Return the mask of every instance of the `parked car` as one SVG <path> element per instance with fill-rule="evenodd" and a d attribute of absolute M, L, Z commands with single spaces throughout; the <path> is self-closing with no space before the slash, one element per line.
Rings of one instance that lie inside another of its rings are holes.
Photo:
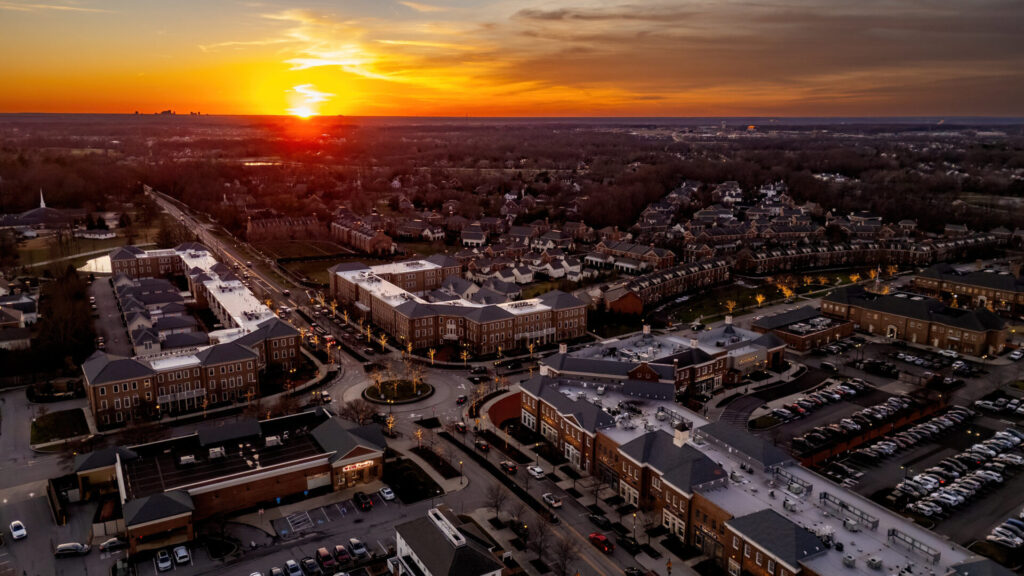
<path fill-rule="evenodd" d="M 563 505 L 561 499 L 551 493 L 545 493 L 542 495 L 542 499 L 545 503 L 554 508 L 559 508 Z"/>
<path fill-rule="evenodd" d="M 298 563 L 294 559 L 290 559 L 285 562 L 285 571 L 288 576 L 302 576 L 302 571 Z"/>
<path fill-rule="evenodd" d="M 63 558 L 81 556 L 87 554 L 91 549 L 89 545 L 75 542 L 63 543 L 56 546 L 54 554 L 55 558 Z"/>
<path fill-rule="evenodd" d="M 307 556 L 300 561 L 300 565 L 305 576 L 323 576 L 323 571 L 317 563 L 315 559 Z"/>
<path fill-rule="evenodd" d="M 378 493 L 383 500 L 388 501 L 392 501 L 395 499 L 395 495 L 391 488 L 387 486 L 384 486 L 378 490 Z"/>
<path fill-rule="evenodd" d="M 536 479 L 540 480 L 545 478 L 545 474 L 543 470 L 540 466 L 535 465 L 527 466 L 527 470 L 530 475 Z"/>
<path fill-rule="evenodd" d="M 357 558 L 364 558 L 369 556 L 369 552 L 364 543 L 359 539 L 354 537 L 349 539 L 349 547 L 353 556 Z"/>
<path fill-rule="evenodd" d="M 333 573 L 333 569 L 337 566 L 337 561 L 334 557 L 328 550 L 326 547 L 321 547 L 316 552 L 316 559 L 323 570 Z"/>
<path fill-rule="evenodd" d="M 333 552 L 335 560 L 339 564 L 346 564 L 352 561 L 352 558 L 346 546 L 342 545 L 336 545 Z"/>
<path fill-rule="evenodd" d="M 170 555 L 166 549 L 162 549 L 158 551 L 155 559 L 157 570 L 161 572 L 168 571 L 173 569 L 173 562 Z"/>
<path fill-rule="evenodd" d="M 10 523 L 10 529 L 11 535 L 14 540 L 18 540 L 23 539 L 27 537 L 27 530 L 22 522 L 18 520 L 16 520 Z"/>
<path fill-rule="evenodd" d="M 362 492 L 356 492 L 353 496 L 353 502 L 360 510 L 364 511 L 368 511 L 372 509 L 373 505 L 372 501 L 369 496 Z"/>
<path fill-rule="evenodd" d="M 183 546 L 178 546 L 173 549 L 173 552 L 175 563 L 180 565 L 189 563 L 191 560 L 189 551 L 187 547 Z"/>
<path fill-rule="evenodd" d="M 500 464 L 501 469 L 508 474 L 512 475 L 516 474 L 518 469 L 517 465 L 513 462 L 508 460 L 502 460 Z"/>
<path fill-rule="evenodd" d="M 127 546 L 127 542 L 124 541 L 118 538 L 114 537 L 106 540 L 99 545 L 99 551 L 107 551 L 119 549 Z"/>
<path fill-rule="evenodd" d="M 477 449 L 483 452 L 489 452 L 489 444 L 485 441 L 481 440 L 477 440 L 473 443 Z"/>
<path fill-rule="evenodd" d="M 607 530 L 611 528 L 612 524 L 610 520 L 606 516 L 597 514 L 589 514 L 587 517 L 594 525 L 603 530 Z M 1024 518 L 1024 509 L 1021 513 L 1021 518 Z"/>

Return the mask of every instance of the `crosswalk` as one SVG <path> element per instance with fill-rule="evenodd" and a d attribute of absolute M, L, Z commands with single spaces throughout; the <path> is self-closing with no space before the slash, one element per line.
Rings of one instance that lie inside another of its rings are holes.
<path fill-rule="evenodd" d="M 313 522 L 309 515 L 306 511 L 302 511 L 289 514 L 286 518 L 293 533 L 309 529 L 313 527 Z"/>
<path fill-rule="evenodd" d="M 0 576 L 12 576 L 15 572 L 13 565 L 11 562 L 11 558 L 10 554 L 6 553 L 0 553 Z"/>

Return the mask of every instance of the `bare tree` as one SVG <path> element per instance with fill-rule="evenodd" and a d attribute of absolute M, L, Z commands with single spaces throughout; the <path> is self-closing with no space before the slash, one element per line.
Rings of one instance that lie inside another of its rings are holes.
<path fill-rule="evenodd" d="M 563 537 L 556 541 L 552 551 L 554 555 L 553 561 L 550 567 L 555 576 L 568 576 L 572 573 L 572 569 L 579 556 L 579 548 L 576 541 L 567 537 Z"/>
<path fill-rule="evenodd" d="M 510 505 L 509 513 L 511 514 L 513 519 L 517 522 L 521 522 L 524 514 L 526 510 L 526 506 L 520 499 L 515 498 Z"/>
<path fill-rule="evenodd" d="M 298 411 L 299 406 L 299 402 L 297 398 L 288 394 L 281 394 L 274 406 L 273 412 L 283 416 L 291 414 Z"/>
<path fill-rule="evenodd" d="M 358 398 L 353 400 L 348 401 L 341 405 L 339 413 L 343 418 L 353 421 L 360 425 L 364 425 L 371 420 L 375 411 L 374 407 L 368 402 L 362 398 Z"/>
<path fill-rule="evenodd" d="M 101 448 L 106 444 L 107 436 L 98 435 L 79 440 L 69 441 L 65 442 L 61 447 L 59 455 L 59 463 L 62 469 L 68 472 L 74 472 L 76 461 L 79 455 L 97 450 Z"/>
<path fill-rule="evenodd" d="M 493 481 L 488 487 L 485 493 L 486 506 L 495 510 L 495 519 L 500 519 L 500 514 L 502 510 L 508 502 L 509 498 L 509 492 L 505 487 L 496 481 Z"/>
<path fill-rule="evenodd" d="M 531 523 L 529 531 L 528 547 L 532 552 L 536 553 L 539 559 L 543 561 L 551 545 L 550 537 L 551 533 L 550 524 L 546 518 L 536 513 Z"/>

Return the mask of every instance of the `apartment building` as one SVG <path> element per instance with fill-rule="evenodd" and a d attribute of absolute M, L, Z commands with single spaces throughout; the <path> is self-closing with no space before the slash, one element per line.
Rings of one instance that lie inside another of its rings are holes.
<path fill-rule="evenodd" d="M 605 304 L 608 309 L 616 312 L 628 314 L 641 314 L 645 308 L 662 301 L 690 292 L 725 282 L 729 277 L 728 263 L 721 259 L 710 259 L 697 262 L 679 265 L 655 272 L 636 277 L 619 287 L 612 288 L 605 293 Z"/>
<path fill-rule="evenodd" d="M 656 247 L 652 245 L 642 245 L 624 241 L 603 240 L 595 246 L 595 252 L 606 254 L 616 258 L 621 258 L 637 260 L 644 263 L 649 269 L 658 270 L 670 267 L 674 264 L 676 254 L 670 250 Z"/>
<path fill-rule="evenodd" d="M 340 303 L 353 309 L 357 315 L 375 324 L 404 346 L 409 343 L 418 349 L 451 343 L 466 347 L 475 354 L 488 354 L 503 350 L 522 349 L 532 342 L 541 344 L 573 339 L 583 336 L 586 331 L 586 306 L 573 296 L 559 291 L 554 291 L 533 299 L 494 304 L 457 298 L 433 303 L 420 295 L 441 287 L 447 273 L 454 271 L 457 267 L 453 260 L 442 255 L 432 259 L 370 267 L 356 263 L 342 264 L 331 268 L 331 293 Z"/>

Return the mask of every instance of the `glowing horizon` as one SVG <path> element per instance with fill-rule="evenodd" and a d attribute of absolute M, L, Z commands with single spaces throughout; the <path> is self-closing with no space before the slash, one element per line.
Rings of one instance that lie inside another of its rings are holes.
<path fill-rule="evenodd" d="M 982 0 L 967 7 L 951 0 L 892 0 L 884 6 L 841 5 L 827 0 L 781 0 L 769 7 L 753 0 L 616 3 L 612 0 L 557 0 L 536 4 L 520 0 L 352 1 L 343 6 L 324 0 L 306 0 L 301 7 L 280 1 L 207 3 L 191 0 L 170 4 L 149 0 L 126 3 L 107 0 L 0 1 L 0 49 L 7 57 L 0 65 L 6 88 L 0 95 L 0 112 L 154 113 L 163 110 L 233 115 L 514 117 L 687 116 L 1024 116 L 1024 46 L 1019 41 L 1019 26 L 1024 20 L 1024 3 L 1007 0 Z"/>

